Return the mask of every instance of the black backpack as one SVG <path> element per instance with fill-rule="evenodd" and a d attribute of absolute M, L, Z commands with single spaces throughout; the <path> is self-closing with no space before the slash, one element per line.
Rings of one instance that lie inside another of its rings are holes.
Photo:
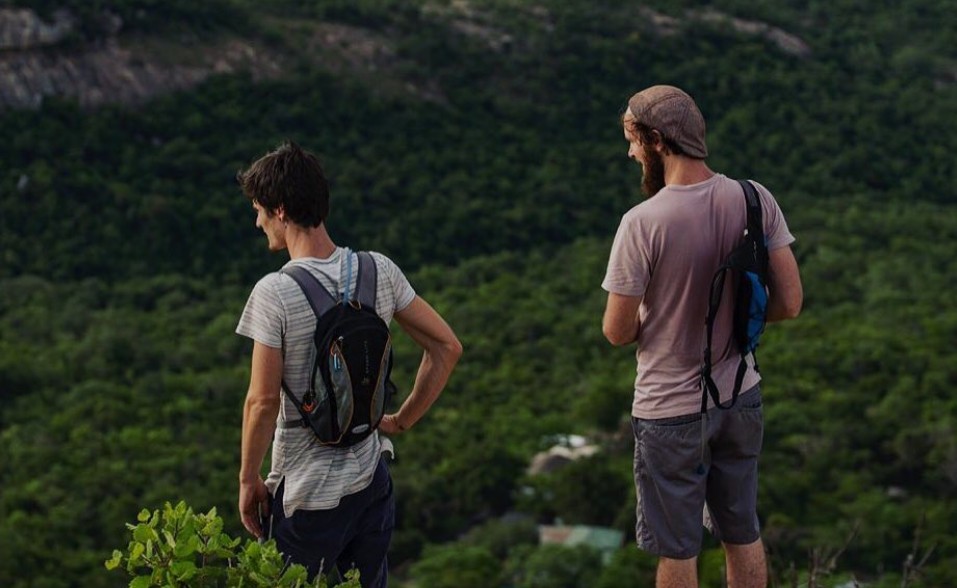
<path fill-rule="evenodd" d="M 737 400 L 747 368 L 746 358 L 749 353 L 755 357 L 755 369 L 757 369 L 755 352 L 765 327 L 768 301 L 768 252 L 763 228 L 762 211 L 760 199 L 754 187 L 749 181 L 739 180 L 745 195 L 747 211 L 747 223 L 742 242 L 733 249 L 714 275 L 711 286 L 706 324 L 707 337 L 701 373 L 703 391 L 702 396 L 702 413 L 706 413 L 709 394 L 716 407 L 724 409 L 731 408 Z M 730 402 L 725 406 L 720 403 L 720 393 L 711 375 L 711 353 L 714 323 L 721 301 L 726 277 L 729 271 L 734 281 L 734 297 L 733 340 L 741 356 L 735 379 Z"/>
<path fill-rule="evenodd" d="M 308 389 L 300 400 L 283 381 L 281 386 L 297 407 L 302 419 L 282 422 L 282 428 L 310 427 L 320 443 L 328 446 L 343 447 L 352 445 L 368 437 L 378 427 L 387 404 L 395 390 L 390 378 L 392 366 L 392 346 L 390 330 L 375 309 L 377 274 L 374 259 L 366 252 L 357 252 L 358 268 L 354 298 L 349 293 L 352 271 L 352 252 L 346 249 L 346 270 L 341 298 L 330 294 L 309 270 L 295 264 L 280 271 L 293 278 L 301 288 L 317 318 L 314 338 L 315 352 Z"/>

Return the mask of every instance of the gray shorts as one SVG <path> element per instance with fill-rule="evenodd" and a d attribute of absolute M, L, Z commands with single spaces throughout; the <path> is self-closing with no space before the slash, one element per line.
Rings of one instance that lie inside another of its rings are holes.
<path fill-rule="evenodd" d="M 763 422 L 760 388 L 756 386 L 739 396 L 735 406 L 728 410 L 710 409 L 705 422 L 707 441 L 702 450 L 701 413 L 662 419 L 632 419 L 635 438 L 634 472 L 637 498 L 636 540 L 640 548 L 656 555 L 676 559 L 686 559 L 699 555 L 703 537 L 702 525 L 707 525 L 718 540 L 730 544 L 748 544 L 758 540 L 760 533 L 756 509 L 758 459 L 762 446 Z"/>

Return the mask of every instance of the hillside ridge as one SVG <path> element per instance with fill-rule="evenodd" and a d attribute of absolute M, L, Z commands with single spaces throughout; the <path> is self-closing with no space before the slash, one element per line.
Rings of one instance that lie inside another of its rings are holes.
<path fill-rule="evenodd" d="M 47 21 L 29 8 L 0 8 L 0 109 L 38 109 L 49 97 L 74 100 L 85 109 L 111 104 L 135 106 L 167 93 L 189 90 L 214 75 L 244 73 L 259 81 L 279 79 L 302 61 L 335 75 L 348 76 L 389 92 L 406 94 L 422 100 L 443 103 L 447 99 L 439 86 L 431 81 L 413 80 L 401 73 L 404 58 L 397 46 L 403 34 L 395 29 L 385 32 L 351 24 L 303 19 L 263 18 L 277 30 L 302 42 L 273 43 L 260 38 L 225 32 L 210 34 L 183 33 L 176 36 L 148 37 L 126 31 L 121 16 L 105 12 L 97 17 L 102 37 L 90 41 L 79 34 L 80 22 L 68 9 L 57 9 Z M 713 9 L 684 12 L 683 18 L 665 15 L 645 6 L 640 12 L 656 35 L 673 37 L 695 23 L 765 38 L 785 53 L 802 58 L 811 57 L 811 47 L 798 36 L 759 21 L 736 18 Z M 518 34 L 495 22 L 495 15 L 458 0 L 447 6 L 425 4 L 419 14 L 430 22 L 438 22 L 456 36 L 477 40 L 493 52 L 527 51 Z M 534 6 L 527 11 L 541 31 L 550 35 L 554 29 L 548 9 Z"/>

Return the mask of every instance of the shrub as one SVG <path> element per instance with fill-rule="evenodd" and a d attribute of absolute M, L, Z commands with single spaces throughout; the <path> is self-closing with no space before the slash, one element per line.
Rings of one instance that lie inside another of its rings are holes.
<path fill-rule="evenodd" d="M 106 569 L 113 570 L 123 568 L 133 577 L 129 588 L 146 588 L 152 586 L 203 588 L 210 587 L 262 586 L 292 588 L 303 587 L 328 588 L 327 578 L 320 575 L 310 582 L 305 566 L 286 563 L 272 540 L 262 543 L 247 538 L 245 543 L 222 532 L 223 521 L 214 508 L 205 514 L 197 514 L 181 500 L 175 507 L 167 502 L 162 510 L 142 510 L 137 517 L 138 524 L 127 524 L 132 536 L 126 551 L 115 550 L 111 558 L 105 562 Z M 337 584 L 335 588 L 360 588 L 357 569 L 347 573 L 345 583 Z"/>

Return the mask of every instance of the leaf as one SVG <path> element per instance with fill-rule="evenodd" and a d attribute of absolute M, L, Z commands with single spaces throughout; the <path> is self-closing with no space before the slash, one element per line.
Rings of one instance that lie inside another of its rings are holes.
<path fill-rule="evenodd" d="M 151 584 L 151 576 L 138 576 L 133 579 L 130 583 L 128 588 L 148 588 Z"/>
<path fill-rule="evenodd" d="M 223 528 L 223 522 L 221 518 L 217 517 L 210 520 L 203 528 L 202 533 L 207 536 L 212 536 L 221 533 Z"/>
<path fill-rule="evenodd" d="M 263 561 L 260 567 L 260 571 L 264 574 L 270 577 L 274 577 L 279 575 L 280 569 L 273 561 Z"/>
<path fill-rule="evenodd" d="M 185 558 L 195 553 L 199 550 L 200 542 L 198 538 L 194 536 L 187 539 L 177 542 L 173 552 L 175 557 L 180 558 Z"/>
<path fill-rule="evenodd" d="M 252 541 L 248 541 L 243 551 L 246 556 L 251 559 L 255 560 L 260 558 L 262 550 L 262 547 L 257 543 Z"/>
<path fill-rule="evenodd" d="M 104 562 L 106 569 L 111 570 L 118 568 L 122 561 L 123 554 L 118 550 L 114 550 L 110 559 Z"/>
<path fill-rule="evenodd" d="M 133 536 L 135 540 L 144 543 L 152 539 L 158 539 L 156 532 L 150 527 L 144 524 L 139 524 L 133 531 Z"/>
<path fill-rule="evenodd" d="M 299 585 L 307 581 L 307 571 L 305 567 L 301 565 L 290 565 L 282 575 L 280 579 L 281 584 L 290 586 Z"/>
<path fill-rule="evenodd" d="M 149 521 L 151 514 L 150 510 L 143 508 L 137 516 L 137 520 L 142 523 Z"/>
<path fill-rule="evenodd" d="M 180 530 L 176 535 L 177 542 L 184 540 L 186 537 L 198 535 L 197 534 L 196 518 L 192 518 L 187 520 Z"/>
<path fill-rule="evenodd" d="M 170 570 L 177 580 L 187 580 L 195 576 L 198 570 L 196 565 L 191 561 L 177 561 L 170 566 Z"/>

